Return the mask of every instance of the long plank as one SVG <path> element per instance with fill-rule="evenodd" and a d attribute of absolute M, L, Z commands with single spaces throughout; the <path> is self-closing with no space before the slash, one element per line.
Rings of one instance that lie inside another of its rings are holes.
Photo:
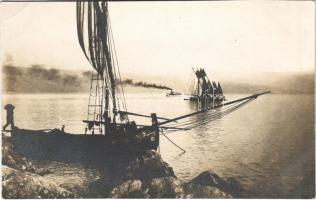
<path fill-rule="evenodd" d="M 163 122 L 161 122 L 158 124 L 159 126 L 162 125 L 175 121 L 192 116 L 209 111 L 210 110 L 218 108 L 223 106 L 228 105 L 242 101 L 249 99 L 253 99 L 265 94 L 271 93 L 271 91 L 267 91 L 265 92 L 260 93 L 256 94 L 253 94 L 253 95 L 242 98 L 232 101 L 219 105 L 212 107 L 214 108 L 207 109 L 203 109 L 203 110 L 191 113 L 177 117 Z"/>

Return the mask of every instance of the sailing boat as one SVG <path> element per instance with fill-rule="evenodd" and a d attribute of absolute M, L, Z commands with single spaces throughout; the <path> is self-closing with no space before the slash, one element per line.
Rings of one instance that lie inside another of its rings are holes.
<path fill-rule="evenodd" d="M 35 154 L 46 157 L 50 155 L 49 152 L 60 152 L 60 155 L 81 155 L 89 153 L 102 155 L 106 152 L 120 151 L 135 152 L 150 150 L 157 150 L 159 143 L 159 136 L 158 119 L 167 120 L 167 119 L 157 117 L 154 112 L 150 116 L 127 112 L 124 97 L 123 88 L 118 87 L 117 83 L 121 78 L 116 58 L 114 42 L 112 34 L 107 2 L 89 2 L 79 1 L 77 4 L 77 30 L 79 43 L 85 56 L 89 61 L 95 72 L 92 76 L 91 83 L 91 89 L 95 88 L 94 92 L 90 91 L 90 96 L 88 110 L 88 119 L 83 121 L 87 126 L 84 134 L 79 135 L 66 133 L 62 130 L 54 129 L 48 132 L 14 128 L 11 134 L 12 140 L 16 148 L 27 154 Z M 130 121 L 128 115 L 133 115 L 152 118 L 152 126 L 138 125 L 133 121 Z M 94 105 L 91 104 L 91 98 L 94 98 Z M 34 152 L 34 146 L 37 146 Z"/>
<path fill-rule="evenodd" d="M 88 119 L 83 121 L 86 125 L 86 129 L 84 134 L 74 134 L 66 133 L 61 129 L 53 129 L 48 131 L 42 130 L 35 130 L 21 129 L 14 127 L 11 133 L 11 138 L 16 150 L 25 155 L 37 158 L 57 160 L 59 159 L 71 161 L 76 160 L 82 162 L 85 158 L 89 161 L 95 158 L 105 157 L 106 154 L 121 153 L 126 153 L 129 155 L 149 150 L 157 150 L 159 146 L 160 133 L 166 137 L 160 130 L 168 130 L 172 131 L 185 130 L 205 122 L 203 121 L 194 122 L 186 121 L 181 124 L 177 121 L 211 110 L 208 106 L 199 111 L 170 119 L 159 117 L 154 113 L 147 115 L 140 114 L 127 111 L 124 96 L 124 92 L 122 87 L 118 87 L 118 82 L 121 81 L 118 63 L 116 58 L 114 41 L 112 34 L 107 2 L 91 2 L 77 1 L 77 26 L 79 43 L 85 56 L 90 63 L 94 70 L 91 81 L 91 88 L 95 88 L 94 92 L 90 91 L 90 96 L 88 110 Z M 260 96 L 270 92 L 264 92 L 240 99 L 225 103 L 225 105 L 236 105 L 236 107 L 227 107 L 227 113 Z M 151 118 L 152 125 L 137 125 L 136 122 L 129 120 L 129 115 Z M 174 123 L 178 123 L 172 127 L 164 125 Z M 216 109 L 220 106 L 213 106 L 212 109 Z M 219 84 L 217 90 L 222 91 Z M 202 85 L 206 83 L 203 78 Z M 205 74 L 204 69 L 200 72 Z M 207 84 L 212 84 L 209 80 Z"/>
<path fill-rule="evenodd" d="M 192 95 L 184 100 L 188 100 L 196 102 L 200 105 L 197 106 L 200 107 L 205 108 L 210 106 L 211 107 L 217 106 L 222 104 L 226 99 L 223 93 L 223 90 L 219 82 L 216 85 L 216 82 L 209 79 L 204 69 L 200 67 L 200 69 L 193 70 L 195 75 L 197 79 L 197 84 Z"/>

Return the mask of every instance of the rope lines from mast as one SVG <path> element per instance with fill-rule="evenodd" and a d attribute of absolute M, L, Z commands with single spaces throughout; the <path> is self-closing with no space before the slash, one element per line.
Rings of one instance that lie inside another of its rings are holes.
<path fill-rule="evenodd" d="M 188 120 L 181 122 L 179 122 L 173 126 L 172 127 L 176 128 L 180 128 L 183 130 L 189 130 L 197 127 L 201 125 L 203 125 L 221 118 L 230 113 L 238 109 L 254 100 L 255 99 L 248 99 L 241 102 L 237 102 L 231 105 L 210 110 L 200 113 L 195 116 L 191 116 Z M 173 132 L 180 131 L 180 129 L 166 129 L 165 134 Z"/>
<path fill-rule="evenodd" d="M 165 138 L 175 146 L 185 153 L 186 151 L 182 148 L 179 146 L 174 142 L 167 136 L 163 133 L 163 129 L 161 132 L 161 133 Z"/>
<path fill-rule="evenodd" d="M 106 108 L 103 109 L 107 111 L 108 115 L 112 115 L 114 123 L 116 120 L 117 111 L 121 109 L 121 102 L 122 104 L 122 109 L 127 111 L 127 106 L 126 106 L 124 90 L 122 85 L 118 86 L 117 87 L 118 81 L 122 82 L 114 39 L 113 33 L 109 16 L 108 7 L 108 2 L 91 2 L 77 1 L 77 30 L 79 43 L 86 58 L 99 75 L 103 78 L 104 84 L 103 94 L 107 99 L 105 103 Z M 121 117 L 121 119 L 129 120 L 127 116 Z M 101 92 L 95 94 L 100 96 Z M 109 108 L 112 107 L 112 110 Z"/>
<path fill-rule="evenodd" d="M 221 118 L 226 115 L 238 109 L 254 100 L 253 98 L 251 99 L 247 99 L 240 102 L 237 102 L 228 106 L 223 106 L 215 109 L 207 110 L 204 112 L 200 113 L 195 116 L 191 116 L 189 117 L 190 119 L 183 122 L 179 122 L 175 125 L 170 128 L 172 129 L 160 127 L 160 134 L 163 136 L 170 142 L 179 149 L 185 153 L 186 151 L 169 138 L 166 134 L 172 133 L 178 131 L 180 131 L 189 130 L 216 120 Z M 150 129 L 148 129 L 143 131 L 147 134 L 154 134 L 154 130 Z M 207 114 L 205 115 L 201 116 L 203 115 L 201 114 Z M 202 119 L 200 118 L 203 117 Z"/>
<path fill-rule="evenodd" d="M 235 106 L 239 104 L 233 104 L 225 107 L 221 107 L 214 109 L 209 110 L 208 112 L 202 113 L 199 115 L 197 115 L 197 117 L 202 115 L 203 114 L 208 117 L 212 117 L 212 118 L 222 114 L 223 112 L 224 114 L 227 110 L 231 110 L 230 109 L 235 107 Z M 196 121 L 196 119 L 193 119 L 191 118 L 187 120 L 176 124 L 175 127 L 184 126 L 186 126 L 192 124 L 192 122 Z"/>
<path fill-rule="evenodd" d="M 165 129 L 165 134 L 178 131 L 189 130 L 198 127 L 199 125 L 203 125 L 221 118 L 230 113 L 240 108 L 254 100 L 255 99 L 247 99 L 240 102 L 237 102 L 228 106 L 222 106 L 218 108 L 215 109 L 205 110 L 205 112 L 202 112 L 196 115 L 190 116 L 188 120 L 180 122 L 180 121 L 184 119 L 177 120 L 177 124 L 176 124 L 171 127 L 175 129 L 168 129 L 162 128 L 160 129 Z M 150 133 L 154 131 L 150 129 L 145 132 Z M 175 128 L 180 128 L 178 129 Z"/>
<path fill-rule="evenodd" d="M 87 117 L 87 121 L 93 121 L 93 122 L 101 124 L 103 121 L 102 114 L 103 116 L 103 106 L 104 101 L 103 97 L 104 91 L 104 82 L 102 77 L 93 69 L 91 72 L 91 79 L 89 97 L 88 104 Z M 86 126 L 85 132 L 86 134 L 88 129 L 92 131 L 92 134 L 96 133 L 95 132 L 96 127 L 92 126 L 87 123 Z M 101 135 L 102 133 L 102 126 L 98 126 L 99 132 Z"/>
<path fill-rule="evenodd" d="M 253 99 L 250 99 L 243 102 L 239 103 L 237 103 L 227 108 L 225 108 L 219 111 L 215 111 L 219 109 L 214 110 L 214 112 L 210 112 L 212 113 L 206 115 L 204 119 L 200 120 L 200 119 L 192 119 L 190 123 L 186 123 L 185 125 L 177 125 L 179 126 L 183 127 L 181 128 L 192 129 L 200 125 L 204 125 L 212 121 L 214 121 L 221 118 L 226 115 L 232 112 L 253 101 Z M 177 127 L 176 125 L 175 127 Z"/>
<path fill-rule="evenodd" d="M 114 36 L 111 23 L 110 16 L 108 17 L 109 21 L 109 25 L 110 35 L 112 39 L 113 47 L 115 57 L 114 61 L 115 60 L 116 65 L 118 69 L 119 81 L 122 83 L 122 80 L 120 71 L 120 67 L 118 61 L 117 53 L 116 48 L 114 37 Z M 123 84 L 120 84 L 120 87 L 122 91 L 122 97 L 123 95 L 122 102 L 124 106 L 125 111 L 127 111 L 127 108 L 125 98 L 124 90 L 122 85 Z"/>

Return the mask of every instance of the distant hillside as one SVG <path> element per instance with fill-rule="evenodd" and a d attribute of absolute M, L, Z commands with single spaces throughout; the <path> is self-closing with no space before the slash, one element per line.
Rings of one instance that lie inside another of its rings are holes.
<path fill-rule="evenodd" d="M 315 82 L 314 81 L 314 72 L 294 73 L 287 73 L 265 72 L 259 73 L 252 73 L 242 77 L 236 76 L 232 77 L 229 73 L 219 76 L 221 77 L 213 76 L 220 82 L 225 93 L 253 93 L 263 91 L 270 90 L 274 93 L 293 94 L 313 94 Z M 159 82 L 159 80 L 163 80 L 163 83 L 178 91 L 189 93 L 189 89 L 195 79 L 194 74 L 191 72 L 188 77 L 178 76 L 179 77 L 169 76 L 162 77 L 150 75 L 132 74 L 124 74 L 124 76 L 139 80 Z"/>
<path fill-rule="evenodd" d="M 11 65 L 3 65 L 3 71 L 2 75 L 3 79 L 3 86 L 2 91 L 5 93 L 66 93 L 89 92 L 91 81 L 91 71 L 68 71 L 58 70 L 53 68 L 47 69 L 39 65 L 34 65 L 28 68 L 24 67 L 18 67 Z M 121 81 L 117 81 L 118 84 L 122 84 L 127 87 L 128 92 L 151 92 L 154 90 L 170 90 L 171 88 L 157 82 L 148 82 L 141 80 L 141 81 L 129 78 L 126 78 Z"/>
<path fill-rule="evenodd" d="M 62 93 L 79 92 L 86 91 L 89 87 L 88 83 L 89 73 L 78 74 L 80 75 L 67 73 L 56 69 L 46 69 L 38 65 L 34 65 L 30 68 L 26 68 L 18 67 L 10 65 L 4 65 L 3 68 L 3 75 L 2 73 L 3 81 L 3 91 L 6 93 Z"/>
<path fill-rule="evenodd" d="M 239 80 L 231 81 L 224 81 L 222 85 L 226 92 L 232 92 L 237 91 L 240 93 L 247 92 L 245 93 L 251 92 L 255 92 L 267 90 L 271 90 L 273 93 L 302 94 L 314 94 L 314 88 L 315 84 L 314 79 L 314 73 L 295 73 L 297 74 L 292 73 L 286 74 L 266 72 L 262 74 L 254 76 L 244 81 Z"/>
<path fill-rule="evenodd" d="M 2 77 L 3 81 L 2 90 L 5 93 L 65 93 L 88 92 L 90 87 L 90 82 L 91 72 L 87 71 L 68 71 L 53 69 L 47 69 L 40 65 L 36 65 L 26 68 L 9 65 L 4 65 L 2 69 L 3 70 Z M 267 72 L 238 79 L 236 78 L 233 79 L 228 76 L 221 78 L 220 82 L 225 93 L 251 93 L 269 90 L 273 91 L 273 93 L 299 93 L 314 94 L 314 72 L 307 73 L 285 74 Z M 171 75 L 167 77 L 163 77 L 150 75 L 136 74 L 122 74 L 122 83 L 125 87 L 125 92 L 150 92 L 162 90 L 174 89 L 181 92 L 187 92 L 190 84 L 186 77 L 174 77 Z M 192 73 L 191 80 L 196 79 Z"/>

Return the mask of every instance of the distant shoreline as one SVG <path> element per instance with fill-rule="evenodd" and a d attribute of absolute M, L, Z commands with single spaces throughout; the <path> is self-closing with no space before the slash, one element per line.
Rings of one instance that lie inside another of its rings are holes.
<path fill-rule="evenodd" d="M 40 65 L 35 65 L 28 68 L 19 67 L 12 65 L 3 65 L 2 82 L 2 90 L 3 94 L 69 94 L 85 93 L 89 95 L 89 91 L 91 82 L 91 72 L 87 71 L 83 72 L 73 72 L 58 70 L 53 68 L 47 69 Z M 254 76 L 246 78 L 233 79 L 228 77 L 224 80 L 220 81 L 224 94 L 232 93 L 247 94 L 252 94 L 258 92 L 271 90 L 273 93 L 280 94 L 315 94 L 315 88 L 314 73 L 285 75 L 287 74 L 266 73 L 259 76 Z M 192 83 L 187 81 L 183 78 L 177 78 L 169 79 L 165 77 L 143 76 L 130 75 L 121 80 L 116 80 L 119 88 L 122 84 L 125 93 L 165 93 L 172 89 L 179 92 L 187 93 Z M 192 75 L 193 82 L 195 79 L 194 75 Z"/>

